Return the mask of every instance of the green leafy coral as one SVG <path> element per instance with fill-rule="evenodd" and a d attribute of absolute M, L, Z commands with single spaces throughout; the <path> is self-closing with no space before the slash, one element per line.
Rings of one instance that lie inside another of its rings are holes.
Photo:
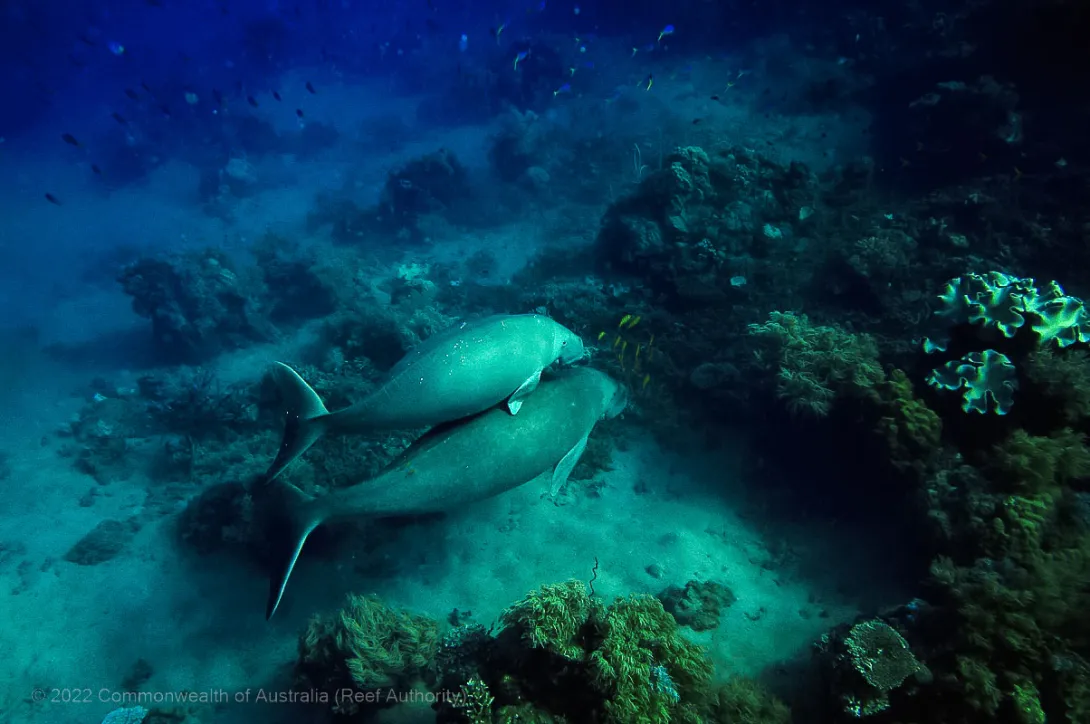
<path fill-rule="evenodd" d="M 1035 496 L 1041 495 L 1056 499 L 1072 480 L 1090 476 L 1090 453 L 1085 444 L 1085 435 L 1069 428 L 1065 428 L 1046 436 L 1035 436 L 1022 429 L 1017 429 L 1004 441 L 995 447 L 989 461 L 993 476 L 1002 491 Z"/>
<path fill-rule="evenodd" d="M 1084 349 L 1072 349 L 1061 351 L 1045 348 L 1028 355 L 1022 366 L 1027 382 L 1042 399 L 1041 403 L 1056 414 L 1067 424 L 1076 424 L 1090 417 L 1090 354 Z"/>
<path fill-rule="evenodd" d="M 914 471 L 921 477 L 934 467 L 941 452 L 942 426 L 941 418 L 922 400 L 915 395 L 911 382 L 905 372 L 899 369 L 893 369 L 885 381 L 875 388 L 874 398 L 880 415 L 876 425 L 877 431 L 885 441 L 891 464 L 902 472 Z"/>
<path fill-rule="evenodd" d="M 407 688 L 429 677 L 432 663 L 438 649 L 438 623 L 428 617 L 389 607 L 377 597 L 351 594 L 342 609 L 335 614 L 315 616 L 309 623 L 300 640 L 296 675 L 302 684 L 328 691 L 348 687 L 365 690 L 386 687 Z"/>
<path fill-rule="evenodd" d="M 600 601 L 591 597 L 584 582 L 576 580 L 570 580 L 564 583 L 545 585 L 533 591 L 503 612 L 500 622 L 505 626 L 518 629 L 526 642 L 533 648 L 545 648 L 567 659 L 579 660 L 584 657 L 588 622 L 599 615 L 603 607 Z"/>
<path fill-rule="evenodd" d="M 533 651 L 546 651 L 559 658 L 567 674 L 554 673 L 558 678 L 578 670 L 594 691 L 591 704 L 599 721 L 617 724 L 663 724 L 683 722 L 701 723 L 701 708 L 705 705 L 713 668 L 703 649 L 682 636 L 676 621 L 655 597 L 642 595 L 619 598 L 607 607 L 590 595 L 583 581 L 547 585 L 533 592 L 503 613 L 502 623 Z M 540 676 L 549 665 L 538 659 L 537 672 Z"/>
<path fill-rule="evenodd" d="M 758 357 L 777 367 L 776 392 L 793 414 L 823 417 L 829 414 L 837 397 L 843 395 L 859 397 L 866 394 L 886 377 L 878 361 L 878 347 L 869 335 L 854 334 L 836 326 L 813 325 L 805 315 L 773 311 L 766 323 L 748 325 L 748 333 L 760 346 Z"/>
<path fill-rule="evenodd" d="M 590 655 L 592 674 L 599 687 L 607 693 L 605 711 L 607 720 L 620 723 L 661 724 L 679 721 L 700 722 L 698 710 L 694 703 L 710 683 L 713 669 L 703 649 L 680 636 L 677 623 L 665 610 L 658 599 L 646 594 L 617 599 L 597 626 L 601 642 Z"/>

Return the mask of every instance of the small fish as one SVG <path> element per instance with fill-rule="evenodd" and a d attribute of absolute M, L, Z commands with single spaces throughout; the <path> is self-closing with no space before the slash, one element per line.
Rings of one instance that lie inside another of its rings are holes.
<path fill-rule="evenodd" d="M 247 96 L 247 100 L 250 105 L 255 108 L 259 106 L 259 105 L 255 98 L 251 95 L 252 96 Z"/>
<path fill-rule="evenodd" d="M 93 164 L 92 163 L 91 169 L 94 174 L 98 175 L 102 175 L 102 171 L 101 170 L 97 165 Z"/>
<path fill-rule="evenodd" d="M 141 86 L 143 90 L 149 94 L 153 95 L 151 88 L 150 88 L 146 82 L 141 82 Z"/>
<path fill-rule="evenodd" d="M 217 89 L 212 89 L 212 95 L 216 105 L 221 107 L 225 105 L 225 100 L 223 94 Z"/>
<path fill-rule="evenodd" d="M 632 316 L 633 315 L 627 314 L 621 318 L 617 327 L 623 329 L 626 324 L 631 320 Z"/>
<path fill-rule="evenodd" d="M 172 114 L 171 109 L 166 105 L 164 104 L 160 106 L 160 110 L 166 117 L 171 118 Z"/>
<path fill-rule="evenodd" d="M 95 47 L 96 43 L 90 39 L 85 35 L 80 35 L 78 39 L 87 46 L 91 47 Z"/>
<path fill-rule="evenodd" d="M 640 322 L 642 318 L 640 315 L 637 315 L 631 319 L 626 329 L 631 329 L 635 327 Z"/>
<path fill-rule="evenodd" d="M 649 73 L 643 84 L 645 87 L 645 91 L 649 91 L 653 84 L 653 74 Z"/>
<path fill-rule="evenodd" d="M 667 25 L 660 33 L 657 40 L 657 43 L 661 44 L 663 38 L 674 34 L 675 30 L 674 25 Z"/>
<path fill-rule="evenodd" d="M 1063 168 L 1067 167 L 1068 163 L 1065 158 L 1061 157 L 1053 164 L 1057 168 Z"/>
<path fill-rule="evenodd" d="M 123 116 L 116 112 L 115 112 L 110 115 L 115 121 L 121 125 L 128 125 L 127 120 Z"/>
<path fill-rule="evenodd" d="M 601 331 L 598 335 L 597 337 L 597 341 L 601 342 L 604 337 L 605 337 L 606 333 L 605 331 Z"/>
<path fill-rule="evenodd" d="M 57 206 L 61 206 L 62 205 L 58 198 L 51 193 L 46 193 L 45 198 L 48 202 L 53 204 Z"/>
<path fill-rule="evenodd" d="M 305 85 L 307 91 L 312 94 L 316 94 L 316 91 L 312 83 L 308 81 Z"/>
<path fill-rule="evenodd" d="M 507 26 L 506 22 L 493 29 L 490 29 L 490 33 L 496 40 L 498 45 L 499 44 L 501 36 Z"/>
<path fill-rule="evenodd" d="M 649 373 L 644 375 L 642 382 L 641 389 L 645 389 L 648 384 L 650 380 L 650 375 Z"/>
<path fill-rule="evenodd" d="M 631 57 L 635 57 L 639 50 L 637 47 L 633 47 L 632 50 L 630 58 Z"/>
<path fill-rule="evenodd" d="M 304 113 L 302 109 L 297 108 L 295 111 L 296 114 L 299 119 L 303 119 L 304 117 Z"/>
<path fill-rule="evenodd" d="M 80 147 L 81 145 L 77 139 L 73 135 L 68 133 L 64 133 L 61 137 L 64 142 L 75 147 Z"/>
<path fill-rule="evenodd" d="M 568 70 L 569 70 L 569 77 L 573 77 L 577 69 L 575 66 L 571 66 Z"/>
<path fill-rule="evenodd" d="M 459 51 L 463 53 L 467 51 L 468 45 L 468 35 L 463 33 L 460 37 L 458 45 Z"/>
<path fill-rule="evenodd" d="M 561 94 L 568 93 L 571 91 L 571 87 L 569 83 L 565 83 L 559 88 L 553 92 L 554 97 L 555 97 Z"/>
<path fill-rule="evenodd" d="M 702 122 L 703 118 L 696 118 L 692 120 L 692 125 L 698 125 Z"/>
<path fill-rule="evenodd" d="M 108 45 L 110 52 L 116 56 L 120 56 L 124 54 L 126 50 L 124 46 L 119 43 L 115 42 L 110 42 Z"/>
<path fill-rule="evenodd" d="M 613 343 L 612 348 L 615 350 L 622 340 L 622 337 L 619 335 L 617 335 Z"/>
<path fill-rule="evenodd" d="M 126 96 L 133 100 L 139 100 L 140 96 L 135 91 L 130 88 L 126 88 L 124 92 Z"/>
<path fill-rule="evenodd" d="M 273 90 L 275 91 L 272 91 L 272 95 L 276 101 L 281 102 L 282 98 L 278 91 Z"/>
<path fill-rule="evenodd" d="M 638 342 L 635 352 L 634 357 L 635 361 L 639 361 L 640 356 L 642 349 L 642 344 Z"/>
<path fill-rule="evenodd" d="M 620 355 L 623 362 L 623 360 L 628 346 L 628 342 L 626 339 L 622 344 L 621 348 L 621 352 Z"/>
<path fill-rule="evenodd" d="M 1019 180 L 1023 176 L 1023 172 L 1022 171 L 1019 167 L 1015 166 L 1013 168 L 1015 175 L 1015 181 Z"/>
<path fill-rule="evenodd" d="M 721 98 L 717 95 L 713 95 L 709 98 L 714 101 L 719 101 L 720 99 Z"/>
<path fill-rule="evenodd" d="M 515 57 L 513 66 L 514 70 L 517 70 L 518 64 L 529 56 L 529 51 L 520 51 Z"/>

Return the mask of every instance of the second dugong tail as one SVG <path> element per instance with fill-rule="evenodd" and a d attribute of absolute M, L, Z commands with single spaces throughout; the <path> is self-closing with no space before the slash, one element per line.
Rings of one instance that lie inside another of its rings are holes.
<path fill-rule="evenodd" d="M 270 547 L 269 554 L 270 575 L 266 612 L 266 620 L 270 619 L 277 609 L 299 556 L 308 537 L 327 518 L 327 511 L 320 499 L 313 498 L 292 485 L 284 482 L 277 482 L 267 488 L 259 499 L 264 511 L 266 533 Z"/>
<path fill-rule="evenodd" d="M 271 372 L 280 392 L 285 414 L 285 426 L 281 445 L 274 460 L 266 472 L 264 480 L 265 484 L 271 483 L 292 462 L 301 455 L 324 434 L 329 412 L 316 392 L 288 365 L 276 361 Z"/>

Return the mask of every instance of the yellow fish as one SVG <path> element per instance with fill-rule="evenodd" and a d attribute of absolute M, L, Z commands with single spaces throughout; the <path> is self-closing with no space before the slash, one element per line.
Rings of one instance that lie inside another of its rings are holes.
<path fill-rule="evenodd" d="M 627 329 L 631 329 L 635 327 L 640 321 L 642 317 L 638 315 L 630 319 Z"/>
<path fill-rule="evenodd" d="M 625 314 L 621 319 L 617 327 L 623 329 L 628 322 L 631 318 L 631 315 Z"/>
<path fill-rule="evenodd" d="M 648 372 L 643 378 L 641 389 L 645 389 L 648 384 L 650 380 L 650 375 Z"/>
<path fill-rule="evenodd" d="M 603 339 L 606 334 L 606 332 L 602 331 L 598 334 L 597 338 L 597 342 L 598 340 L 599 342 Z"/>
<path fill-rule="evenodd" d="M 642 346 L 643 345 L 638 343 L 635 351 L 635 355 L 634 357 L 637 362 L 638 362 L 640 355 L 642 347 Z"/>
<path fill-rule="evenodd" d="M 627 349 L 628 343 L 627 339 L 622 344 L 621 348 L 621 352 L 622 360 Z"/>
<path fill-rule="evenodd" d="M 612 348 L 615 349 L 619 345 L 623 338 L 619 335 L 617 335 L 613 343 Z"/>

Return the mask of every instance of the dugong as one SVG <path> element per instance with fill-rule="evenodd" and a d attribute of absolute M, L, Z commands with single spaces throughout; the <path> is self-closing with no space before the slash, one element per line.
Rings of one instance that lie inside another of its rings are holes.
<path fill-rule="evenodd" d="M 510 490 L 548 474 L 553 494 L 564 484 L 586 447 L 588 437 L 598 420 L 617 416 L 627 404 L 627 389 L 604 373 L 586 366 L 562 371 L 557 376 L 544 379 L 516 417 L 496 406 L 476 416 L 437 427 L 422 437 L 378 475 L 368 481 L 314 499 L 283 480 L 264 490 L 269 497 L 262 501 L 273 514 L 268 536 L 274 546 L 266 618 L 274 615 L 307 536 L 325 521 L 357 517 L 376 518 L 451 510 Z"/>
<path fill-rule="evenodd" d="M 580 336 L 542 314 L 492 316 L 433 335 L 411 350 L 389 373 L 383 382 L 365 399 L 348 408 L 330 414 L 315 391 L 290 367 L 278 362 L 272 369 L 286 408 L 285 433 L 278 453 L 264 479 L 270 482 L 325 433 L 346 434 L 377 430 L 427 427 L 473 415 L 505 401 L 509 414 L 516 415 L 525 399 L 536 389 L 543 369 L 557 362 L 566 366 L 587 356 Z"/>

